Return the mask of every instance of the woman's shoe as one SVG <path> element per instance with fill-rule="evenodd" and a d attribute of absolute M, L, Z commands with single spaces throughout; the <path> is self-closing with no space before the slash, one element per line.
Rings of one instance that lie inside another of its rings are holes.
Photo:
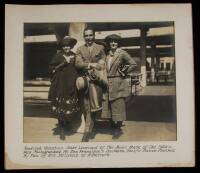
<path fill-rule="evenodd" d="M 113 134 L 112 139 L 118 139 L 123 133 L 124 132 L 120 129 L 115 129 Z"/>
<path fill-rule="evenodd" d="M 109 119 L 110 125 L 111 128 L 116 128 L 116 126 L 115 122 L 111 119 L 110 121 Z"/>
<path fill-rule="evenodd" d="M 57 127 L 53 129 L 53 135 L 59 135 L 60 134 L 60 130 L 59 127 Z"/>
<path fill-rule="evenodd" d="M 60 138 L 61 140 L 65 140 L 65 132 L 63 127 L 61 127 L 60 132 Z"/>
<path fill-rule="evenodd" d="M 89 139 L 94 139 L 97 133 L 97 130 L 95 129 L 93 129 L 89 136 Z"/>
<path fill-rule="evenodd" d="M 65 140 L 65 130 L 63 122 L 62 125 L 61 123 L 59 129 L 60 127 L 60 138 L 61 140 Z"/>
<path fill-rule="evenodd" d="M 61 140 L 65 140 L 65 135 L 64 134 L 60 134 L 60 138 Z"/>

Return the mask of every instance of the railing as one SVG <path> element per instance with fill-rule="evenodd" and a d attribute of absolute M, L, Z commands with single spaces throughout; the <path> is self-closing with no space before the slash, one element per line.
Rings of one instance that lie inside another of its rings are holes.
<path fill-rule="evenodd" d="M 165 83 L 168 82 L 169 79 L 174 77 L 174 73 L 171 71 L 158 71 L 155 75 L 155 76 L 157 83 L 159 83 L 161 78 L 164 78 Z"/>
<path fill-rule="evenodd" d="M 24 95 L 24 99 L 25 103 L 35 103 L 39 104 L 46 103 L 44 104 L 49 103 L 48 98 L 48 93 L 50 85 L 50 80 L 48 79 L 38 78 L 34 80 L 30 80 L 24 81 L 24 89 L 23 87 Z"/>
<path fill-rule="evenodd" d="M 50 80 L 46 79 L 45 80 L 41 78 L 34 80 L 30 80 L 24 81 L 24 87 L 29 86 L 50 86 Z"/>
<path fill-rule="evenodd" d="M 165 70 L 161 71 L 155 72 L 153 74 L 149 71 L 147 71 L 147 82 L 150 84 L 157 83 L 157 84 L 161 82 L 165 84 L 167 84 L 169 82 L 174 82 L 175 80 L 175 72 L 171 71 L 163 71 Z"/>
<path fill-rule="evenodd" d="M 142 79 L 142 75 L 143 74 L 140 73 L 136 74 L 130 75 L 131 81 L 131 95 L 138 95 L 138 94 L 141 90 L 142 88 L 141 83 Z"/>

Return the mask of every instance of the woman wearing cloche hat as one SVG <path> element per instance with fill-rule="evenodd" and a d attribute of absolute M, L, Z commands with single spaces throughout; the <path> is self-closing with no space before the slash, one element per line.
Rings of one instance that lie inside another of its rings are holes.
<path fill-rule="evenodd" d="M 128 53 L 120 48 L 122 41 L 122 37 L 116 34 L 111 34 L 113 35 L 110 35 L 105 38 L 105 42 L 107 43 L 107 53 L 106 62 L 107 66 L 108 86 L 109 90 L 108 91 L 108 102 L 106 110 L 102 116 L 108 116 L 104 118 L 111 118 L 111 122 L 113 123 L 114 131 L 113 138 L 118 138 L 122 133 L 122 128 L 121 130 L 122 122 L 126 120 L 126 113 L 125 98 L 130 94 L 127 89 L 128 85 L 127 81 L 125 78 L 127 74 L 133 70 L 136 65 L 135 61 L 130 56 Z"/>
<path fill-rule="evenodd" d="M 71 50 L 75 45 L 77 42 L 77 40 L 68 36 L 65 36 L 59 43 L 59 45 L 61 49 L 62 50 L 55 55 L 50 63 L 49 67 L 51 78 L 51 85 L 49 91 L 48 99 L 51 101 L 52 109 L 52 113 L 57 117 L 58 121 L 58 126 L 60 137 L 61 140 L 65 140 L 65 128 L 70 124 L 68 123 L 75 119 L 78 122 L 77 118 L 81 119 L 80 118 L 79 115 L 80 107 L 78 97 L 78 93 L 76 87 L 76 80 L 78 76 L 78 74 L 74 65 L 76 56 L 75 55 Z"/>

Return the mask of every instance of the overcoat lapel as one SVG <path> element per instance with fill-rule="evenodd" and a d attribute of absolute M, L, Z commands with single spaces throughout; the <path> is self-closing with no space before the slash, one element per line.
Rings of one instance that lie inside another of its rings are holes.
<path fill-rule="evenodd" d="M 84 55 L 82 55 L 86 58 L 87 57 L 89 61 L 91 59 L 89 50 L 86 45 L 84 46 L 83 47 L 83 51 L 82 51 Z"/>
<path fill-rule="evenodd" d="M 84 57 L 88 57 L 90 62 L 93 58 L 95 58 L 97 53 L 98 53 L 99 50 L 96 43 L 92 43 L 94 44 L 91 53 L 89 50 L 87 46 L 85 44 L 83 47 Z"/>
<path fill-rule="evenodd" d="M 96 43 L 92 43 L 94 44 L 93 47 L 92 51 L 90 55 L 91 58 L 95 58 L 99 50 Z"/>
<path fill-rule="evenodd" d="M 111 72 L 112 69 L 118 61 L 119 60 L 120 50 L 119 50 L 117 51 L 116 51 L 111 61 L 110 70 L 109 68 L 108 72 Z"/>

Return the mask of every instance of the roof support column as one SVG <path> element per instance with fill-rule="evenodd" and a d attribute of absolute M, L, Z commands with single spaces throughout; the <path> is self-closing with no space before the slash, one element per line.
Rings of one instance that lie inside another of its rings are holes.
<path fill-rule="evenodd" d="M 140 53 L 141 59 L 140 58 L 141 65 L 140 63 L 141 67 L 142 80 L 141 83 L 142 87 L 145 87 L 146 85 L 146 39 L 148 28 L 143 27 L 141 28 L 140 29 L 141 32 L 140 37 L 141 35 L 140 40 Z"/>
<path fill-rule="evenodd" d="M 84 44 L 83 32 L 87 24 L 85 23 L 70 23 L 69 30 L 69 36 L 74 38 L 77 39 L 77 44 L 74 46 L 73 51 L 76 52 L 76 51 L 79 46 Z M 78 127 L 77 132 L 82 133 L 84 132 L 85 124 L 84 116 L 82 114 L 81 119 L 81 124 L 79 128 Z"/>
<path fill-rule="evenodd" d="M 73 49 L 73 51 L 77 51 L 76 50 L 79 46 L 84 44 L 83 32 L 87 24 L 85 23 L 70 23 L 69 30 L 69 36 L 73 37 L 73 38 L 77 39 L 77 43 Z"/>
<path fill-rule="evenodd" d="M 159 71 L 160 67 L 160 59 L 159 55 L 156 55 L 156 73 Z"/>
<path fill-rule="evenodd" d="M 155 54 L 156 49 L 156 45 L 153 43 L 151 43 L 151 82 L 155 82 L 155 79 L 156 67 L 155 63 L 156 55 L 155 56 L 156 52 Z M 157 59 L 156 62 L 157 64 Z"/>

